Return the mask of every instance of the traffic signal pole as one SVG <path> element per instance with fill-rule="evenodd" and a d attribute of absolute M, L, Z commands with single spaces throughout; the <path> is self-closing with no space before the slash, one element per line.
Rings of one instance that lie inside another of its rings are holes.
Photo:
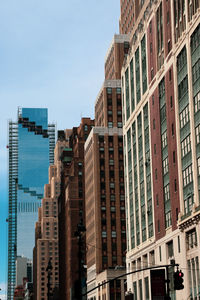
<path fill-rule="evenodd" d="M 170 300 L 169 291 L 169 275 L 168 268 L 171 267 L 179 266 L 179 264 L 166 264 L 168 265 L 163 265 L 148 267 L 141 269 L 137 270 L 122 274 L 122 275 L 115 277 L 112 279 L 105 282 L 101 284 L 100 284 L 94 288 L 89 291 L 81 295 L 84 296 L 88 294 L 98 288 L 115 280 L 128 275 L 140 272 L 147 270 L 151 270 L 155 269 L 166 268 L 167 279 L 166 284 L 167 282 L 167 290 L 166 297 L 167 295 L 167 300 Z"/>
<path fill-rule="evenodd" d="M 172 299 L 170 298 L 170 294 L 169 291 L 170 293 L 169 284 L 170 280 L 169 279 L 169 266 L 166 266 L 166 273 L 167 277 L 166 282 L 167 286 L 166 293 L 167 300 L 168 300 Z"/>

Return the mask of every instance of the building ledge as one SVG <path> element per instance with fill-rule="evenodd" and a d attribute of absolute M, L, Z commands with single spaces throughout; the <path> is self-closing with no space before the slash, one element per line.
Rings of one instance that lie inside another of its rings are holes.
<path fill-rule="evenodd" d="M 183 231 L 188 228 L 199 223 L 200 221 L 200 205 L 196 207 L 194 205 L 193 208 L 192 212 L 189 212 L 189 213 L 182 216 L 181 217 L 179 222 L 178 227 L 181 231 Z"/>

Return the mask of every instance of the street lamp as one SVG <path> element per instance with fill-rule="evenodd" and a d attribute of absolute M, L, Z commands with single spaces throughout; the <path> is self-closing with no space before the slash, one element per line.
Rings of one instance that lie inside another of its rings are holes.
<path fill-rule="evenodd" d="M 51 276 L 52 266 L 51 259 L 50 257 L 48 264 L 48 265 L 46 269 L 47 273 L 48 272 L 47 276 L 48 280 L 47 287 L 48 288 L 47 293 L 47 299 L 50 300 L 50 290 L 51 284 L 50 279 L 51 281 Z"/>

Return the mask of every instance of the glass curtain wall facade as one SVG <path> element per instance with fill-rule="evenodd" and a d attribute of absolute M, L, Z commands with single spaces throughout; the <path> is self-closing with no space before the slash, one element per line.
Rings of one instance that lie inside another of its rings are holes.
<path fill-rule="evenodd" d="M 38 216 L 38 207 L 40 207 L 43 194 L 44 184 L 48 183 L 48 170 L 49 164 L 54 162 L 52 160 L 55 142 L 55 124 L 48 125 L 48 113 L 47 109 L 31 108 L 20 108 L 18 111 L 18 121 L 15 123 L 9 121 L 9 207 L 8 230 L 8 299 L 13 299 L 13 295 L 15 284 L 16 271 L 15 262 L 17 256 L 24 256 L 32 260 L 32 253 L 34 245 L 34 229 Z"/>

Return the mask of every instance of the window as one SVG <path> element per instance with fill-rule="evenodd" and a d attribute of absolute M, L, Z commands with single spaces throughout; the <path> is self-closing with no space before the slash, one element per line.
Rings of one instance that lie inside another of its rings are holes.
<path fill-rule="evenodd" d="M 186 240 L 187 250 L 189 250 L 195 247 L 197 247 L 197 235 L 196 230 L 195 228 L 191 230 L 186 233 Z"/>
<path fill-rule="evenodd" d="M 163 123 L 166 119 L 166 105 L 164 104 L 160 110 L 160 122 Z"/>
<path fill-rule="evenodd" d="M 170 97 L 170 103 L 171 109 L 173 106 L 173 99 L 171 95 Z"/>
<path fill-rule="evenodd" d="M 145 36 L 144 36 L 141 42 L 141 53 L 142 69 L 142 85 L 143 95 L 146 91 L 147 87 L 147 76 L 146 59 L 146 41 Z"/>
<path fill-rule="evenodd" d="M 172 122 L 172 136 L 174 136 L 174 124 Z"/>
<path fill-rule="evenodd" d="M 180 246 L 180 236 L 178 236 L 178 253 L 182 252 L 181 251 Z"/>
<path fill-rule="evenodd" d="M 171 42 L 172 41 L 168 40 L 168 54 L 170 52 L 171 48 Z M 171 82 L 171 79 L 170 80 Z"/>
<path fill-rule="evenodd" d="M 183 128 L 186 124 L 187 123 L 189 122 L 189 106 L 187 105 L 180 114 L 180 128 Z"/>
<path fill-rule="evenodd" d="M 176 161 L 175 151 L 173 151 L 173 163 L 177 162 Z"/>
<path fill-rule="evenodd" d="M 199 73 L 200 67 L 200 59 L 199 59 L 192 68 L 192 74 L 193 84 L 198 80 L 200 76 L 200 71 Z"/>
<path fill-rule="evenodd" d="M 193 203 L 193 199 L 192 196 L 187 197 L 184 201 L 184 210 L 185 214 L 189 214 L 187 213 L 191 212 Z"/>
<path fill-rule="evenodd" d="M 183 157 L 188 154 L 191 150 L 191 138 L 190 133 L 181 143 L 181 149 L 182 157 Z"/>
<path fill-rule="evenodd" d="M 109 160 L 109 165 L 114 165 L 114 160 L 112 159 Z"/>
<path fill-rule="evenodd" d="M 169 81 L 171 81 L 172 80 L 171 69 L 169 71 Z"/>
<path fill-rule="evenodd" d="M 140 66 L 139 51 L 139 47 L 138 47 L 135 53 L 135 68 L 136 84 L 136 96 L 137 102 L 138 104 L 141 98 L 140 82 Z"/>
<path fill-rule="evenodd" d="M 166 131 L 161 135 L 162 145 L 163 150 L 167 145 L 167 131 Z"/>
<path fill-rule="evenodd" d="M 142 300 L 143 298 L 143 290 L 142 283 L 142 279 L 140 279 L 139 282 L 139 290 L 140 298 L 138 299 Z"/>
<path fill-rule="evenodd" d="M 163 161 L 163 171 L 164 175 L 168 173 L 169 170 L 168 169 L 169 164 L 168 159 L 168 157 L 166 157 Z"/>
<path fill-rule="evenodd" d="M 192 182 L 192 165 L 188 166 L 184 171 L 183 169 L 183 185 L 184 187 L 190 183 Z"/>
<path fill-rule="evenodd" d="M 169 24 L 169 18 L 170 20 L 169 15 L 169 11 L 167 11 L 167 24 Z"/>
<path fill-rule="evenodd" d="M 169 200 L 170 200 L 170 194 L 169 185 L 168 183 L 165 187 L 164 185 L 164 196 L 165 202 Z"/>
<path fill-rule="evenodd" d="M 178 221 L 179 210 L 180 209 L 176 208 L 176 221 Z"/>
<path fill-rule="evenodd" d="M 160 261 L 162 261 L 162 255 L 161 246 L 159 246 L 159 253 Z"/>
<path fill-rule="evenodd" d="M 154 94 L 152 97 L 152 105 L 154 105 Z"/>
<path fill-rule="evenodd" d="M 197 160 L 197 168 L 198 174 L 200 177 L 200 156 Z"/>
<path fill-rule="evenodd" d="M 114 238 L 118 235 L 116 235 L 116 231 L 112 231 L 111 235 L 113 239 Z"/>
<path fill-rule="evenodd" d="M 156 154 L 156 144 L 154 144 L 154 154 Z"/>
<path fill-rule="evenodd" d="M 156 205 L 159 206 L 159 198 L 157 193 L 156 196 Z"/>
<path fill-rule="evenodd" d="M 185 77 L 180 83 L 178 86 L 178 93 L 179 101 L 181 101 L 184 96 L 185 96 L 188 91 L 188 76 L 185 76 Z M 184 65 L 186 63 L 183 63 L 183 67 Z"/>
<path fill-rule="evenodd" d="M 200 124 L 195 128 L 196 140 L 196 144 L 199 144 L 200 142 Z"/>
<path fill-rule="evenodd" d="M 154 75 L 154 70 L 155 69 L 151 68 L 151 81 L 153 79 Z M 154 102 L 151 103 L 154 105 Z M 153 100 L 153 97 L 152 98 Z"/>
<path fill-rule="evenodd" d="M 167 243 L 167 250 L 168 258 L 170 258 L 174 256 L 173 243 L 173 241 L 171 241 Z"/>
<path fill-rule="evenodd" d="M 160 232 L 160 220 L 158 220 L 157 223 L 158 232 Z"/>
<path fill-rule="evenodd" d="M 129 68 L 127 68 L 125 72 L 125 80 L 126 96 L 126 119 L 127 121 L 130 116 L 130 103 L 129 99 L 130 101 L 129 96 Z"/>
<path fill-rule="evenodd" d="M 137 282 L 135 282 L 137 281 L 133 282 L 133 286 L 134 296 L 136 300 L 137 298 Z"/>
<path fill-rule="evenodd" d="M 116 91 L 116 93 L 121 95 L 121 88 L 117 88 Z"/>
<path fill-rule="evenodd" d="M 158 60 L 158 69 L 160 69 L 160 68 L 163 63 L 163 24 L 162 7 L 162 1 L 161 3 L 157 10 L 156 14 L 157 32 L 157 42 L 158 48 L 157 46 Z"/>
<path fill-rule="evenodd" d="M 107 94 L 112 94 L 112 88 L 107 88 Z"/>
<path fill-rule="evenodd" d="M 177 182 L 175 178 L 174 183 L 174 191 L 177 192 Z"/>
<path fill-rule="evenodd" d="M 169 211 L 165 213 L 165 227 L 167 228 L 171 226 L 171 211 Z"/>
<path fill-rule="evenodd" d="M 146 178 L 147 186 L 147 191 L 151 191 L 151 174 L 150 174 L 149 175 L 148 174 Z"/>
<path fill-rule="evenodd" d="M 150 253 L 149 251 L 149 265 L 154 265 L 155 263 L 155 253 L 153 249 Z"/>
<path fill-rule="evenodd" d="M 198 92 L 198 93 L 194 98 L 194 112 L 197 113 L 200 109 L 200 92 Z"/>
<path fill-rule="evenodd" d="M 149 25 L 149 30 L 151 34 L 152 32 L 152 20 Z"/>
<path fill-rule="evenodd" d="M 153 129 L 155 129 L 155 119 L 153 119 Z"/>

